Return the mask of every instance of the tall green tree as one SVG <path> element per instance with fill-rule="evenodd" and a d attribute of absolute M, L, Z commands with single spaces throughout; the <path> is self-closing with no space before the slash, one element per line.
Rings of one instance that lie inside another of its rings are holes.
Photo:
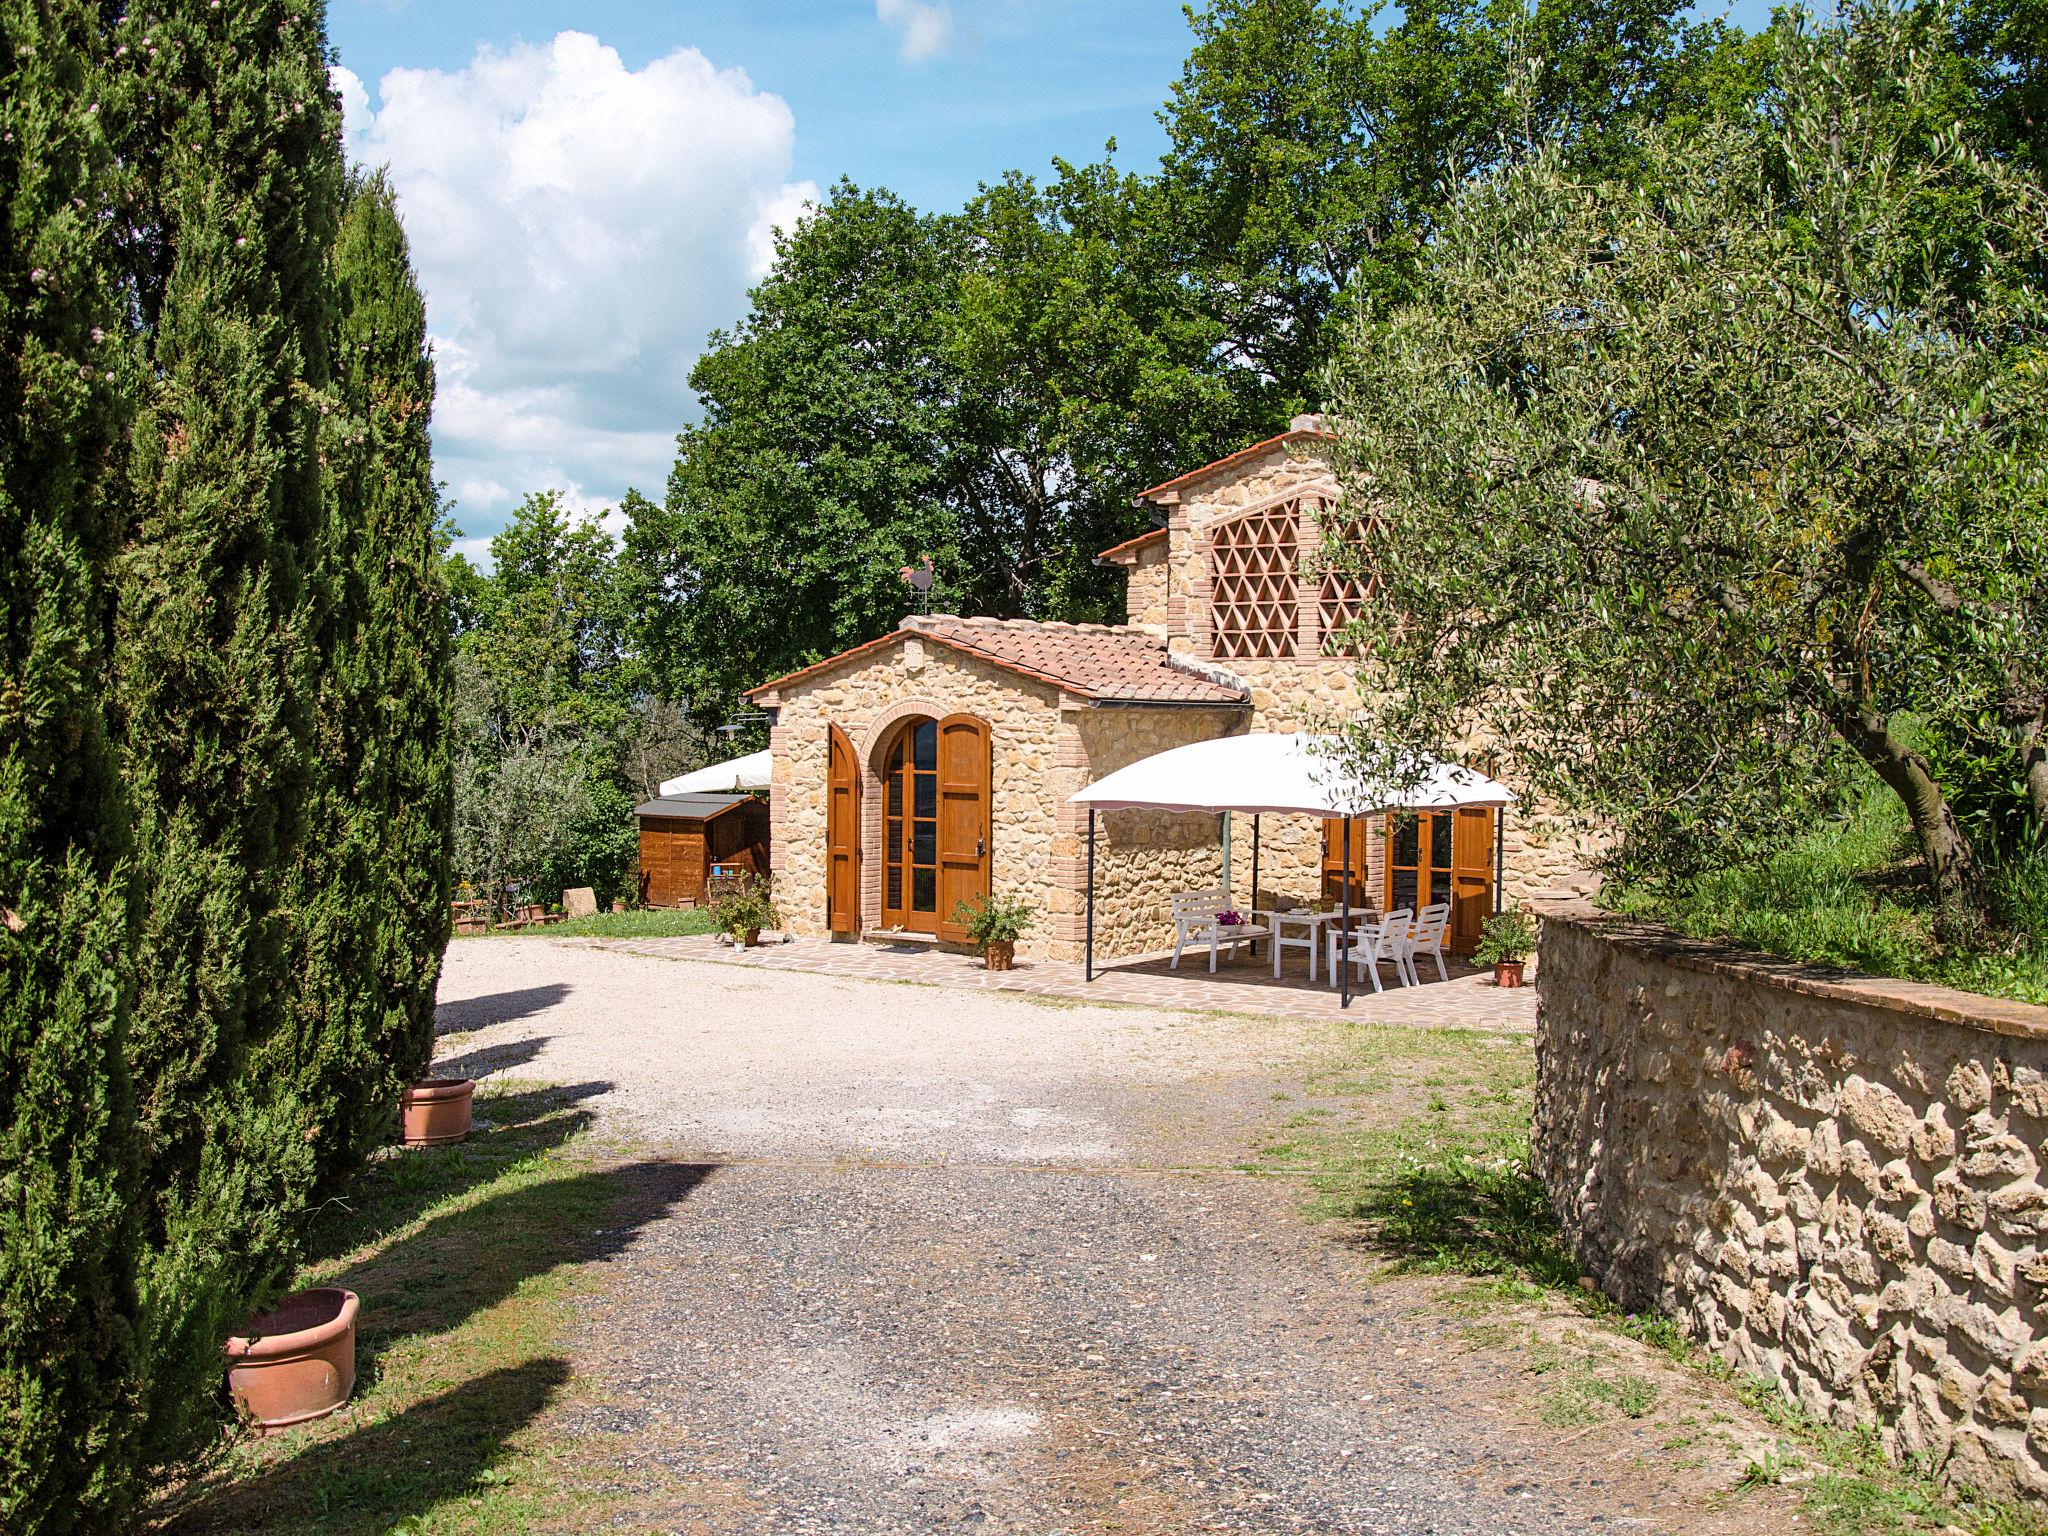
<path fill-rule="evenodd" d="M 136 1407 L 135 1270 L 140 1229 L 130 1216 L 138 1167 L 126 1055 L 132 918 L 122 863 L 128 840 L 116 751 L 104 728 L 113 568 L 121 526 L 118 466 L 135 371 L 110 249 L 112 152 L 105 138 L 98 7 L 13 0 L 0 5 L 0 1527 L 24 1535 L 114 1529 L 125 1506 Z"/>
<path fill-rule="evenodd" d="M 1189 280 L 1224 331 L 1232 361 L 1273 381 L 1292 409 L 1319 401 L 1340 295 L 1380 305 L 1403 299 L 1444 211 L 1461 185 L 1497 165 L 1518 145 L 1544 139 L 1581 169 L 1608 169 L 1630 162 L 1637 137 L 1650 123 L 1696 116 L 1754 93 L 1757 60 L 1723 24 L 1681 22 L 1684 7 L 1669 0 L 1424 0 L 1383 28 L 1380 9 L 1331 0 L 1218 0 L 1189 16 L 1195 42 L 1161 117 L 1171 137 L 1159 189 Z"/>
<path fill-rule="evenodd" d="M 955 392 L 941 353 L 955 263 L 950 228 L 889 194 L 840 183 L 816 211 L 778 239 L 776 266 L 751 295 L 750 315 L 732 331 L 715 333 L 690 382 L 704 401 L 704 420 L 681 434 L 659 534 L 628 535 L 629 549 L 667 545 L 656 579 L 678 606 L 666 653 L 655 662 L 670 689 L 712 724 L 736 707 L 741 689 L 888 629 L 906 609 L 898 569 L 929 553 L 956 580 L 953 523 L 944 508 L 944 422 Z"/>
<path fill-rule="evenodd" d="M 317 672 L 329 663 L 312 645 L 336 565 L 319 451 L 334 324 L 329 264 L 344 176 L 318 0 L 258 0 L 233 6 L 166 0 L 122 15 L 111 33 L 123 73 L 105 114 L 118 126 L 127 195 L 119 216 L 139 321 L 148 336 L 148 380 L 134 429 L 129 488 L 134 508 L 120 565 L 112 698 L 134 817 L 135 878 L 141 909 L 131 1050 L 147 1181 L 141 1206 L 151 1252 L 142 1272 L 148 1454 L 174 1456 L 198 1444 L 216 1417 L 220 1341 L 286 1272 L 317 1169 L 317 1115 L 293 1079 L 249 1073 L 251 1057 L 293 1023 L 296 949 L 281 901 L 304 834 Z"/>
<path fill-rule="evenodd" d="M 1353 497 L 1387 512 L 1372 548 L 1348 552 L 1385 590 L 1359 630 L 1370 669 L 1399 686 L 1361 721 L 1357 749 L 1382 761 L 1408 747 L 1448 752 L 1474 722 L 1493 728 L 1538 788 L 1621 829 L 1621 868 L 1673 876 L 1757 856 L 1795 822 L 1818 763 L 1846 750 L 1896 793 L 1916 831 L 1930 892 L 1951 935 L 1966 936 L 1986 915 L 1980 860 L 2048 832 L 2048 770 L 2032 775 L 2048 722 L 2048 369 L 2048 305 L 2032 276 L 2048 214 L 2041 187 L 1928 123 L 1948 80 L 1914 16 L 1873 3 L 1833 28 L 1787 19 L 1774 34 L 1776 87 L 1765 119 L 1645 140 L 1649 190 L 1575 174 L 1553 146 L 1461 198 L 1431 255 L 1418 301 L 1383 322 L 1360 321 L 1335 374 Z M 2004 773 L 1944 773 L 1956 757 L 2006 763 Z"/>
<path fill-rule="evenodd" d="M 254 1049 L 251 1075 L 289 1082 L 311 1112 L 320 1180 L 330 1183 L 387 1135 L 402 1083 L 422 1072 L 431 1053 L 433 997 L 450 914 L 449 612 L 440 573 L 442 537 L 427 433 L 434 391 L 424 309 L 389 186 L 381 175 L 351 177 L 334 247 L 336 323 L 331 408 L 323 413 L 322 455 L 329 470 L 324 597 L 314 615 L 311 786 L 290 899 L 296 991 L 293 1021 Z"/>

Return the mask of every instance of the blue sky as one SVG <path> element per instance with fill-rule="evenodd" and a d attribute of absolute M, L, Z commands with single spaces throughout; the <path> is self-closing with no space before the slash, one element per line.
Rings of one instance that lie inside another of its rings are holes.
<path fill-rule="evenodd" d="M 891 188 L 926 209 L 952 208 L 1010 167 L 1042 172 L 1053 158 L 1090 159 L 1114 136 L 1120 163 L 1139 169 L 1156 161 L 1165 139 L 1154 115 L 1179 72 L 1189 37 L 1179 0 L 646 0 L 330 0 L 329 20 L 353 156 L 390 166 L 427 296 L 440 373 L 435 453 L 472 553 L 527 491 L 553 486 L 597 515 L 633 486 L 660 497 L 676 434 L 697 412 L 686 376 L 709 331 L 743 316 L 746 287 L 766 269 L 772 231 L 839 177 Z M 1734 19 L 1754 26 L 1765 12 L 1760 0 L 1738 0 Z"/>

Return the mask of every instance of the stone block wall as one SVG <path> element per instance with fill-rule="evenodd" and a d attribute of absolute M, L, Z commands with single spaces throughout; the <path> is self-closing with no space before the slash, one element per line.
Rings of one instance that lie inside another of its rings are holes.
<path fill-rule="evenodd" d="M 904 633 L 893 643 L 862 654 L 845 665 L 794 686 L 774 700 L 779 714 L 772 733 L 771 858 L 778 901 L 788 930 L 811 936 L 828 932 L 825 877 L 828 725 L 837 724 L 850 740 L 862 766 L 862 926 L 878 926 L 881 909 L 882 796 L 879 775 L 894 729 L 911 716 L 975 715 L 989 723 L 991 739 L 991 883 L 994 894 L 1028 900 L 1040 913 L 1037 927 L 1018 947 L 1025 952 L 1047 952 L 1058 877 L 1054 833 L 1064 789 L 1056 770 L 1060 690 Z"/>
<path fill-rule="evenodd" d="M 1870 980 L 1738 953 L 1577 909 L 1546 914 L 1541 951 L 1534 1165 L 1586 1270 L 1624 1306 L 1665 1311 L 1739 1370 L 1773 1379 L 1790 1399 L 1838 1427 L 1877 1424 L 1891 1452 L 1930 1456 L 1952 1480 L 2010 1498 L 2048 1496 L 2048 1179 L 2048 1011 L 1918 984 Z"/>

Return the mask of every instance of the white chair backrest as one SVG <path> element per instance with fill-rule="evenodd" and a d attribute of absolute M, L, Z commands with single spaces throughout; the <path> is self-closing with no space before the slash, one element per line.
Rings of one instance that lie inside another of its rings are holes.
<path fill-rule="evenodd" d="M 1393 958 L 1401 954 L 1408 941 L 1409 931 L 1415 917 L 1412 909 L 1396 909 L 1385 916 L 1379 928 L 1373 951 L 1378 957 Z"/>
<path fill-rule="evenodd" d="M 1418 952 L 1426 953 L 1442 947 L 1447 929 L 1450 911 L 1449 903 L 1434 903 L 1420 909 L 1416 915 L 1413 931 L 1413 943 Z"/>
<path fill-rule="evenodd" d="M 1174 916 L 1195 916 L 1212 917 L 1218 912 L 1227 909 L 1230 901 L 1228 894 L 1220 890 L 1171 893 L 1169 899 Z"/>

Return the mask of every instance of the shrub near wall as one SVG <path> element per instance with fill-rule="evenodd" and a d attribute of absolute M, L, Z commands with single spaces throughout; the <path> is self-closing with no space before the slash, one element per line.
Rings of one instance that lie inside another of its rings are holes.
<path fill-rule="evenodd" d="M 1853 977 L 1756 957 L 1588 913 L 1550 914 L 1543 929 L 1534 1162 L 1583 1265 L 1624 1306 L 1668 1312 L 1739 1369 L 1768 1377 L 1810 1412 L 1841 1427 L 1877 1423 L 1893 1453 L 1931 1456 L 1952 1480 L 2004 1496 L 2048 1495 L 2048 1340 L 2043 1337 L 2048 1221 L 2048 1011 L 1928 986 Z"/>

